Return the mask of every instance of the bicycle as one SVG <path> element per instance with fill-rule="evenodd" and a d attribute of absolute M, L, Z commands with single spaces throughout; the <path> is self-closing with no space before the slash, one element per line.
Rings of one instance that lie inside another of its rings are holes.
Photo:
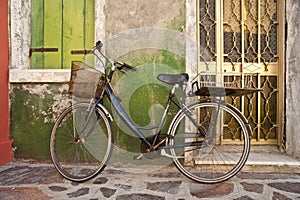
<path fill-rule="evenodd" d="M 51 133 L 50 146 L 51 158 L 55 167 L 60 174 L 68 180 L 81 182 L 93 178 L 105 168 L 112 154 L 114 141 L 114 132 L 112 127 L 113 117 L 103 104 L 104 97 L 107 96 L 112 106 L 123 121 L 141 141 L 141 155 L 134 159 L 140 159 L 149 155 L 154 152 L 158 152 L 162 156 L 171 158 L 179 171 L 187 177 L 197 182 L 206 183 L 217 183 L 230 179 L 240 171 L 246 162 L 250 151 L 250 139 L 252 131 L 248 121 L 238 109 L 224 102 L 221 97 L 229 94 L 219 95 L 220 87 L 198 87 L 198 81 L 193 83 L 194 92 L 190 92 L 190 96 L 207 96 L 207 92 L 216 93 L 219 97 L 217 101 L 205 100 L 197 100 L 196 103 L 186 104 L 176 99 L 175 90 L 184 88 L 189 79 L 189 74 L 158 74 L 157 79 L 172 87 L 168 97 L 165 109 L 158 126 L 148 127 L 139 127 L 131 120 L 122 107 L 119 99 L 110 83 L 116 70 L 122 71 L 126 69 L 136 71 L 134 67 L 124 63 L 114 61 L 106 56 L 101 49 L 103 44 L 97 41 L 97 45 L 88 53 L 98 54 L 97 58 L 100 60 L 104 58 L 106 62 L 110 64 L 104 72 L 100 72 L 97 76 L 97 85 L 95 95 L 90 102 L 79 102 L 65 109 L 60 115 L 54 125 Z M 173 118 L 166 134 L 160 132 L 165 124 L 166 118 L 171 104 L 175 105 L 179 110 Z M 229 134 L 229 128 L 239 136 L 239 144 L 223 143 L 222 138 Z M 156 133 L 148 138 L 140 130 L 156 129 Z M 228 127 L 228 121 L 236 127 Z M 247 94 L 255 92 L 250 90 Z"/>

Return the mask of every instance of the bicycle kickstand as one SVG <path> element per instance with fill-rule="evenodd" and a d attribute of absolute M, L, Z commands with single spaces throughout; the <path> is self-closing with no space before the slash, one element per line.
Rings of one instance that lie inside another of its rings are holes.
<path fill-rule="evenodd" d="M 144 155 L 143 153 L 138 156 L 134 156 L 134 158 L 132 159 L 137 160 L 141 160 Z"/>

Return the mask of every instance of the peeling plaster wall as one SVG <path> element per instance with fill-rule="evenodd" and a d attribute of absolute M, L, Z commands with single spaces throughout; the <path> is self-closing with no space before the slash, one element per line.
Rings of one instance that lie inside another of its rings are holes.
<path fill-rule="evenodd" d="M 31 0 L 11 0 L 10 3 L 10 50 L 11 48 L 10 57 L 10 69 L 28 69 L 30 65 L 29 60 L 29 50 L 31 42 L 30 32 L 31 22 L 30 24 L 31 4 Z"/>
<path fill-rule="evenodd" d="M 300 50 L 300 44 L 299 40 L 300 36 L 300 1 L 288 0 L 287 5 L 286 12 L 288 29 L 287 32 L 287 48 L 286 57 L 287 61 L 286 63 L 287 67 L 286 72 L 286 78 L 287 82 L 286 89 L 286 122 L 287 144 L 287 153 L 293 156 L 300 158 L 300 125 L 299 121 L 300 117 L 300 108 L 299 104 L 300 100 L 300 89 L 299 85 L 300 75 Z"/>
<path fill-rule="evenodd" d="M 10 45 L 11 49 L 10 72 L 11 123 L 11 135 L 14 139 L 14 143 L 15 157 L 19 158 L 38 159 L 46 160 L 50 159 L 49 154 L 49 140 L 52 127 L 54 122 L 57 117 L 70 103 L 70 97 L 67 93 L 68 86 L 66 83 L 69 79 L 70 75 L 70 71 L 66 70 L 30 70 L 30 66 L 29 53 L 31 33 L 30 26 L 31 0 L 10 0 Z M 151 26 L 176 29 L 180 31 L 184 31 L 185 17 L 185 0 L 155 0 L 151 1 L 129 0 L 121 4 L 119 0 L 95 0 L 95 40 L 103 40 L 122 32 L 132 28 L 151 27 Z"/>
<path fill-rule="evenodd" d="M 15 91 L 19 92 L 23 97 L 28 96 L 35 96 L 39 98 L 27 98 L 23 98 L 25 102 L 22 102 L 22 106 L 27 106 L 31 104 L 34 104 L 27 108 L 31 109 L 32 113 L 38 112 L 40 116 L 43 120 L 43 123 L 54 123 L 59 113 L 60 113 L 67 107 L 71 104 L 71 97 L 67 94 L 68 88 L 67 84 L 63 85 L 57 84 L 17 84 L 12 88 L 13 92 L 12 98 L 15 98 L 18 102 L 19 98 L 16 96 Z M 47 109 L 38 109 L 42 105 L 47 104 Z M 40 117 L 35 116 L 38 118 Z"/>
<path fill-rule="evenodd" d="M 10 93 L 10 113 L 11 117 L 10 126 L 10 134 L 14 141 L 13 145 L 14 155 L 17 158 L 49 160 L 49 145 L 50 135 L 54 122 L 57 117 L 70 103 L 70 97 L 67 92 L 68 88 L 68 82 L 70 78 L 70 70 L 31 70 L 30 66 L 29 51 L 31 43 L 31 0 L 10 0 L 10 25 L 9 29 L 10 39 L 10 62 L 9 71 Z M 105 0 L 95 0 L 95 40 L 103 40 L 105 37 L 105 18 L 103 10 L 105 4 Z"/>
<path fill-rule="evenodd" d="M 54 123 L 58 116 L 67 106 L 71 105 L 71 99 L 67 92 L 68 88 L 68 84 L 15 84 L 11 86 L 11 133 L 14 139 L 14 154 L 15 158 L 48 160 L 50 158 L 49 149 L 50 134 Z"/>

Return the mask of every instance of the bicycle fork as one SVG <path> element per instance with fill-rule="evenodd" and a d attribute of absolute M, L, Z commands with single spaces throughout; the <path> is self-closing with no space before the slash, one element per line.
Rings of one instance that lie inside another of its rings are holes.
<path fill-rule="evenodd" d="M 73 114 L 73 125 L 74 129 L 73 134 L 75 144 L 76 143 L 84 143 L 97 125 L 98 116 L 95 116 L 95 120 L 93 121 L 90 120 L 94 117 L 91 117 L 98 114 L 95 111 L 95 107 L 96 109 L 97 102 L 95 103 L 91 102 L 94 100 L 91 100 L 90 105 L 87 110 L 86 112 L 87 112 L 86 116 L 84 118 L 84 125 L 81 130 L 78 131 L 78 134 L 76 134 L 76 120 L 75 111 Z M 92 126 L 87 129 L 89 124 L 90 126 L 92 123 Z M 86 130 L 87 132 L 85 135 L 83 134 Z"/>

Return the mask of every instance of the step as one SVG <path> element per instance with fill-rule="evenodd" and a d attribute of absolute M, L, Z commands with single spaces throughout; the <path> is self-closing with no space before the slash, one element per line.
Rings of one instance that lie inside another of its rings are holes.
<path fill-rule="evenodd" d="M 300 160 L 292 157 L 281 151 L 275 147 L 267 147 L 263 146 L 265 147 L 256 147 L 251 149 L 256 149 L 251 151 L 248 159 L 243 169 L 243 171 L 259 172 L 274 173 L 274 172 L 279 173 L 300 173 Z"/>

